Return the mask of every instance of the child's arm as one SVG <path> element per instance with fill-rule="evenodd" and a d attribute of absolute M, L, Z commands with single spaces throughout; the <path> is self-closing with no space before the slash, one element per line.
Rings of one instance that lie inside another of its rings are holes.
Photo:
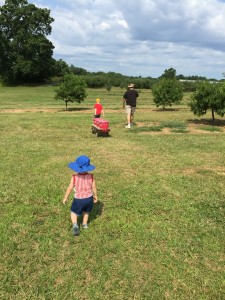
<path fill-rule="evenodd" d="M 92 187 L 93 193 L 94 203 L 97 203 L 98 199 L 97 195 L 97 191 L 95 179 L 93 177 Z"/>
<path fill-rule="evenodd" d="M 73 181 L 74 183 L 73 177 L 72 177 L 69 185 L 67 189 L 63 200 L 63 204 L 65 204 L 68 199 L 68 198 L 70 194 L 73 189 L 74 186 Z"/>

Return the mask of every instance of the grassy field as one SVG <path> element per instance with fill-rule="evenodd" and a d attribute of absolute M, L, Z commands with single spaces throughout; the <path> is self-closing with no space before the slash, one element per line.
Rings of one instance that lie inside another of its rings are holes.
<path fill-rule="evenodd" d="M 225 160 L 225 122 L 223 118 L 214 126 L 210 123 L 211 113 L 199 119 L 191 113 L 187 105 L 189 94 L 180 105 L 163 111 L 153 105 L 151 92 L 147 90 L 140 91 L 140 95 L 134 128 L 130 130 L 124 129 L 125 119 L 121 100 L 124 90 L 113 88 L 109 94 L 106 90 L 88 90 L 88 98 L 82 104 L 69 104 L 69 110 L 65 112 L 65 103 L 53 100 L 55 87 L 49 86 L 36 87 L 0 88 L 0 99 L 1 135 L 0 140 L 1 166 L 0 185 L 1 219 L 0 223 L 1 233 L 1 299 L 85 299 L 89 300 L 106 299 L 158 299 L 181 300 L 185 299 L 218 300 L 225 298 L 224 287 L 225 264 L 224 239 Z M 70 213 L 71 195 L 70 202 L 63 207 L 62 200 L 72 173 L 67 164 L 82 154 L 88 155 L 96 168 L 94 172 L 98 189 L 99 202 L 95 206 L 90 218 L 90 228 L 75 239 L 71 234 Z M 101 98 L 106 112 L 106 119 L 110 121 L 111 137 L 96 137 L 91 131 L 93 112 L 93 105 L 97 97 Z"/>

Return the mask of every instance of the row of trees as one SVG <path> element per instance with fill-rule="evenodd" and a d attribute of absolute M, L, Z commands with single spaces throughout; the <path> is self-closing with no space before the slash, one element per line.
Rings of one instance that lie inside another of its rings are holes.
<path fill-rule="evenodd" d="M 219 83 L 215 81 L 208 81 L 203 78 L 195 82 L 196 86 L 194 91 L 192 94 L 190 103 L 188 104 L 195 115 L 201 116 L 207 113 L 208 110 L 211 110 L 212 114 L 212 119 L 214 123 L 215 117 L 215 113 L 220 116 L 223 117 L 225 113 L 225 83 Z M 157 107 L 162 106 L 165 108 L 165 106 L 172 106 L 172 104 L 179 104 L 183 97 L 183 88 L 181 82 L 177 80 L 176 74 L 175 70 L 171 68 L 165 71 L 158 82 L 153 86 L 152 90 L 154 98 L 154 102 Z"/>
<path fill-rule="evenodd" d="M 176 75 L 176 70 L 173 68 L 166 69 L 162 75 L 157 78 L 147 77 L 144 78 L 141 76 L 136 77 L 132 76 L 126 76 L 119 73 L 111 72 L 106 73 L 104 72 L 89 72 L 85 69 L 67 65 L 61 58 L 60 60 L 56 62 L 57 70 L 57 76 L 56 80 L 62 81 L 65 74 L 72 74 L 80 76 L 84 76 L 86 83 L 89 88 L 102 88 L 104 87 L 110 90 L 111 86 L 125 88 L 130 82 L 134 82 L 136 89 L 150 89 L 160 80 L 164 78 L 171 79 L 177 79 L 182 83 L 182 87 L 184 92 L 192 92 L 196 90 L 197 83 L 200 81 L 207 81 L 207 77 L 196 76 L 192 76 Z M 216 81 L 215 79 L 210 81 Z"/>
<path fill-rule="evenodd" d="M 225 83 L 221 83 L 205 81 L 200 81 L 202 82 L 198 82 L 196 89 L 191 96 L 191 100 L 188 104 L 195 115 L 202 116 L 206 114 L 209 109 L 212 113 L 212 119 L 214 123 L 215 119 L 215 113 L 220 116 L 223 117 L 225 113 Z M 183 90 L 180 82 L 176 79 L 166 78 L 162 78 L 153 88 L 154 103 L 155 103 L 157 107 L 162 106 L 165 108 L 165 106 L 172 106 L 172 104 L 179 104 L 183 97 Z"/>
<path fill-rule="evenodd" d="M 195 92 L 192 93 L 191 100 L 188 104 L 195 115 L 201 116 L 207 113 L 208 110 L 211 110 L 212 114 L 212 119 L 214 123 L 215 117 L 215 113 L 220 116 L 223 117 L 225 113 L 225 83 L 214 83 L 207 81 L 203 81 L 198 84 Z M 164 110 L 166 106 L 171 106 L 174 104 L 179 104 L 183 98 L 183 91 L 182 84 L 175 78 L 169 78 L 163 77 L 153 86 L 152 90 L 155 103 L 157 107 L 162 106 Z M 87 95 L 86 90 L 87 86 L 84 77 L 72 74 L 66 74 L 63 81 L 60 85 L 56 92 L 55 98 L 58 100 L 63 100 L 66 104 L 66 110 L 67 108 L 68 102 L 73 102 L 75 101 L 79 103 L 85 99 Z"/>

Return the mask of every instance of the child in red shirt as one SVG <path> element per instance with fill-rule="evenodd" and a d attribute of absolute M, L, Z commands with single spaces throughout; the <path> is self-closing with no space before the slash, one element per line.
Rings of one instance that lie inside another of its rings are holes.
<path fill-rule="evenodd" d="M 94 118 L 100 118 L 100 117 L 102 113 L 104 117 L 104 111 L 102 105 L 100 104 L 100 100 L 98 97 L 96 100 L 96 104 L 94 106 Z"/>
<path fill-rule="evenodd" d="M 63 204 L 65 204 L 70 194 L 73 189 L 75 190 L 74 199 L 71 208 L 71 219 L 73 226 L 73 234 L 78 236 L 80 232 L 78 222 L 78 217 L 83 214 L 83 218 L 82 227 L 87 230 L 88 226 L 88 222 L 89 214 L 93 207 L 93 203 L 97 203 L 97 192 L 96 185 L 93 174 L 87 172 L 94 170 L 95 166 L 90 164 L 90 159 L 86 156 L 83 155 L 78 157 L 75 162 L 71 162 L 68 166 L 78 174 L 73 175 L 64 197 Z"/>

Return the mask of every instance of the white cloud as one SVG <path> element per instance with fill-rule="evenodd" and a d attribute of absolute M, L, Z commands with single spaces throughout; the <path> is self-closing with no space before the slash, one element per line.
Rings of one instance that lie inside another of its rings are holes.
<path fill-rule="evenodd" d="M 99 27 L 100 31 L 102 28 L 102 30 L 106 30 L 111 28 L 110 24 L 107 22 L 103 21 L 100 25 Z"/>
<path fill-rule="evenodd" d="M 129 27 L 126 21 L 121 19 L 119 19 L 118 18 L 117 23 L 126 29 L 130 28 Z"/>
<path fill-rule="evenodd" d="M 213 0 L 141 0 L 137 1 L 131 0 L 78 0 L 74 1 L 68 0 L 29 0 L 39 6 L 50 8 L 52 16 L 55 20 L 52 26 L 52 33 L 50 37 L 55 47 L 54 55 L 56 59 L 61 58 L 70 64 L 84 68 L 91 71 L 113 71 L 128 75 L 137 75 L 157 77 L 161 75 L 166 68 L 174 67 L 178 74 L 195 75 L 218 78 L 222 78 L 222 74 L 225 70 L 225 1 Z"/>
<path fill-rule="evenodd" d="M 174 67 L 180 73 L 187 75 L 193 74 L 218 78 L 222 77 L 225 46 L 224 40 L 225 36 L 225 17 L 225 4 L 215 0 L 201 0 L 180 1 L 152 0 L 130 1 L 128 5 L 126 0 L 116 1 L 92 1 L 91 11 L 84 5 L 91 2 L 85 0 L 81 11 L 74 9 L 73 18 L 77 20 L 78 25 L 82 23 L 82 28 L 72 25 L 74 31 L 66 34 L 68 44 L 75 47 L 70 48 L 64 58 L 68 63 L 79 64 L 89 70 L 95 69 L 105 71 L 117 71 L 129 75 L 160 76 L 167 67 Z M 87 50 L 92 48 L 97 49 L 92 58 L 85 56 L 82 46 L 87 49 L 86 53 L 93 53 Z M 63 30 L 53 24 L 53 37 Z M 60 21 L 60 17 L 56 16 L 56 23 Z M 64 18 L 69 19 L 65 13 Z M 60 51 L 56 54 L 60 56 Z"/>

